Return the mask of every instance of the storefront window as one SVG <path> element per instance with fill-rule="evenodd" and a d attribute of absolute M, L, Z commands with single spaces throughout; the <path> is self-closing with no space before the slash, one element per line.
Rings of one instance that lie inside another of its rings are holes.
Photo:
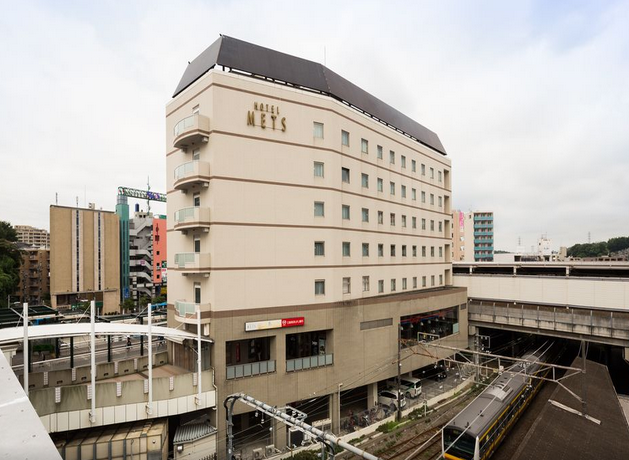
<path fill-rule="evenodd" d="M 286 359 L 293 359 L 328 354 L 327 345 L 327 335 L 326 331 L 313 331 L 315 332 L 310 332 L 295 334 L 290 334 L 286 336 Z"/>
<path fill-rule="evenodd" d="M 459 332 L 458 312 L 459 306 L 445 309 L 405 316 L 401 318 L 403 344 L 410 347 L 419 341 L 430 341 L 439 339 Z"/>
<path fill-rule="evenodd" d="M 226 342 L 226 363 L 228 366 L 233 365 L 267 361 L 271 359 L 271 338 L 267 337 L 263 338 L 259 338 L 244 340 Z"/>

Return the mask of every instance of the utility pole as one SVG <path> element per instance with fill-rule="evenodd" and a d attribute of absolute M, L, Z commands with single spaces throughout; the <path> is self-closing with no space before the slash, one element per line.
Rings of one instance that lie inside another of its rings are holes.
<path fill-rule="evenodd" d="M 402 325 L 400 320 L 398 327 L 398 344 L 397 367 L 397 410 L 396 419 L 399 423 L 401 420 L 401 375 L 401 339 Z"/>

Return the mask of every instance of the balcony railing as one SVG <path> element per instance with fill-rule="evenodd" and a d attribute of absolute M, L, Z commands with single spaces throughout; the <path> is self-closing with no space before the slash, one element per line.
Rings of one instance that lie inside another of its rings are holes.
<path fill-rule="evenodd" d="M 493 224 L 479 224 L 475 223 L 474 225 L 474 229 L 493 229 Z"/>
<path fill-rule="evenodd" d="M 325 355 L 318 355 L 307 357 L 292 359 L 286 361 L 286 371 L 291 372 L 310 369 L 328 366 L 333 364 L 333 354 L 327 354 Z"/>
<path fill-rule="evenodd" d="M 200 304 L 192 302 L 180 301 L 175 301 L 175 312 L 177 319 L 181 322 L 195 324 L 198 322 L 197 313 L 197 306 L 201 312 L 210 311 L 211 307 L 209 303 L 200 303 Z M 209 322 L 209 318 L 205 318 L 201 317 L 201 323 L 205 324 Z"/>
<path fill-rule="evenodd" d="M 195 114 L 179 121 L 174 128 L 174 140 L 173 144 L 175 148 L 184 149 L 203 143 L 207 143 L 209 139 L 210 123 L 209 118 L 199 114 Z"/>
<path fill-rule="evenodd" d="M 474 234 L 475 238 L 477 236 L 489 236 L 493 237 L 493 231 L 475 231 Z"/>
<path fill-rule="evenodd" d="M 177 167 L 174 172 L 174 189 L 186 192 L 190 189 L 196 187 L 209 187 L 210 166 L 208 162 L 194 160 L 183 164 Z"/>
<path fill-rule="evenodd" d="M 188 207 L 176 211 L 174 218 L 175 222 L 174 229 L 185 232 L 191 229 L 205 229 L 205 231 L 209 231 L 210 223 L 210 209 L 206 207 Z"/>
<path fill-rule="evenodd" d="M 493 221 L 493 216 L 485 216 L 475 215 L 474 217 L 474 221 Z"/>
<path fill-rule="evenodd" d="M 189 273 L 210 273 L 210 253 L 179 253 L 175 255 L 175 266 L 181 270 L 184 274 Z"/>
<path fill-rule="evenodd" d="M 248 377 L 275 372 L 276 368 L 274 359 L 273 360 L 265 361 L 229 366 L 226 367 L 227 375 L 226 377 L 228 380 L 233 379 Z"/>

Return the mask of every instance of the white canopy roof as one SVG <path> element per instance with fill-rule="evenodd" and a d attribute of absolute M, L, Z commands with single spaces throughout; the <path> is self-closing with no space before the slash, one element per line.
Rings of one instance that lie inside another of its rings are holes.
<path fill-rule="evenodd" d="M 28 326 L 28 336 L 29 340 L 34 339 L 55 338 L 90 335 L 91 331 L 91 323 L 68 323 L 64 324 L 52 324 Z M 148 325 L 144 324 L 108 323 L 95 323 L 95 335 L 148 335 Z M 196 334 L 168 327 L 160 326 L 152 326 L 152 334 L 155 336 L 163 336 L 179 341 L 185 339 L 197 340 Z M 23 327 L 10 328 L 0 329 L 0 345 L 23 340 L 24 332 Z M 213 343 L 211 339 L 202 337 L 201 341 Z"/>

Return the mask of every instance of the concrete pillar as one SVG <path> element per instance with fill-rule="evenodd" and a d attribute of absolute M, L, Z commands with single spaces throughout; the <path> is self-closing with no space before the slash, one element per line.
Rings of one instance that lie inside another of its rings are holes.
<path fill-rule="evenodd" d="M 282 422 L 275 420 L 273 422 L 273 443 L 276 448 L 282 450 L 287 444 L 288 439 L 287 438 L 287 426 Z"/>
<path fill-rule="evenodd" d="M 367 394 L 368 392 L 367 399 L 368 409 L 371 409 L 377 405 L 377 401 L 378 395 L 377 397 L 378 389 L 378 382 L 367 385 Z"/>
<path fill-rule="evenodd" d="M 340 416 L 341 418 L 340 409 L 340 404 L 339 393 L 338 391 L 329 395 L 329 415 L 332 422 L 332 431 L 335 435 L 340 433 Z"/>

